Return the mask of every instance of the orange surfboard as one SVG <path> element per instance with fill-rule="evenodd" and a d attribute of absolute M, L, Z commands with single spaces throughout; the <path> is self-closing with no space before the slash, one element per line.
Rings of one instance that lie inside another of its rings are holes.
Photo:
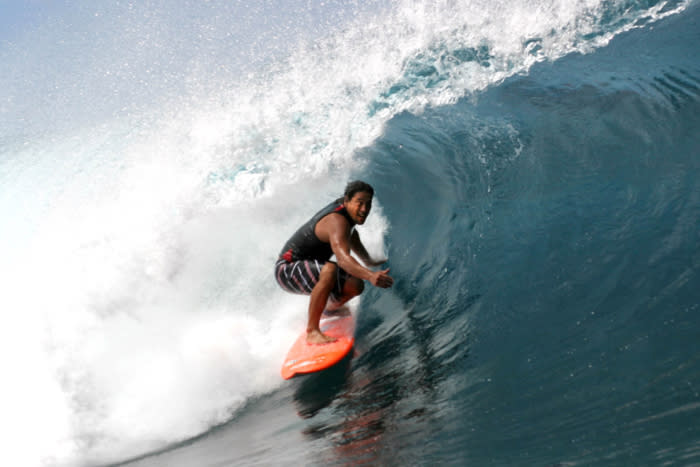
<path fill-rule="evenodd" d="M 331 367 L 345 357 L 353 347 L 354 341 L 355 320 L 353 314 L 346 309 L 333 314 L 323 313 L 320 322 L 320 329 L 326 335 L 337 338 L 335 342 L 319 345 L 306 343 L 306 332 L 302 332 L 290 349 L 282 366 L 281 374 L 284 379 L 289 379 L 297 375 L 316 372 Z"/>

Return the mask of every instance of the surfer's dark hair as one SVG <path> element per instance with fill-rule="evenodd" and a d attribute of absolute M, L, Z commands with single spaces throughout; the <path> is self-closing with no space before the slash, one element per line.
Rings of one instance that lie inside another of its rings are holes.
<path fill-rule="evenodd" d="M 346 186 L 344 194 L 345 199 L 351 200 L 355 194 L 359 192 L 365 192 L 369 193 L 373 198 L 374 194 L 374 190 L 372 186 L 365 182 L 358 180 L 349 182 Z"/>

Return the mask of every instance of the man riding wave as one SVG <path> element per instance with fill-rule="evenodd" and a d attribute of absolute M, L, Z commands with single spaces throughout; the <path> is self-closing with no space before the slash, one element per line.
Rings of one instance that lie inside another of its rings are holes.
<path fill-rule="evenodd" d="M 378 287 L 387 288 L 393 286 L 393 278 L 388 275 L 389 269 L 374 271 L 368 268 L 384 264 L 387 259 L 373 260 L 362 243 L 354 226 L 363 225 L 371 209 L 374 190 L 367 182 L 353 181 L 347 185 L 343 196 L 323 208 L 297 230 L 284 245 L 275 266 L 275 276 L 279 285 L 288 292 L 310 295 L 306 341 L 313 344 L 323 344 L 336 340 L 320 332 L 319 324 L 320 318 L 328 303 L 328 310 L 337 309 L 350 299 L 362 293 L 365 280 Z M 354 251 L 365 265 L 360 264 L 350 253 Z M 334 254 L 337 261 L 329 261 Z"/>

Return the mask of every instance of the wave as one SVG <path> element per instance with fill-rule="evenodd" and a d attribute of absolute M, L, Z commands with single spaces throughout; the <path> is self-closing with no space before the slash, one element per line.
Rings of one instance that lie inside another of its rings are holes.
<path fill-rule="evenodd" d="M 472 245 L 453 240 L 446 255 L 444 237 L 465 230 L 481 236 L 493 204 L 484 192 L 513 197 L 524 183 L 505 170 L 521 159 L 528 136 L 517 123 L 488 109 L 488 91 L 508 92 L 510 78 L 528 75 L 535 65 L 605 47 L 616 35 L 685 11 L 688 2 L 417 2 L 409 1 L 357 12 L 334 22 L 328 35 L 281 32 L 270 26 L 263 35 L 267 58 L 213 72 L 232 43 L 199 40 L 206 27 L 237 28 L 236 18 L 216 1 L 192 23 L 171 6 L 155 5 L 155 10 L 101 9 L 82 4 L 75 8 L 86 22 L 78 27 L 58 10 L 35 45 L 26 37 L 3 43 L 0 56 L 12 72 L 3 75 L 0 148 L 0 215 L 13 223 L 2 231 L 2 255 L 10 260 L 0 274 L 9 291 L 1 300 L 3 309 L 22 310 L 4 342 L 29 360 L 7 364 L 19 374 L 25 374 L 39 412 L 52 421 L 38 435 L 42 460 L 50 464 L 114 461 L 194 436 L 230 419 L 246 399 L 279 387 L 278 362 L 304 319 L 305 299 L 283 295 L 269 278 L 273 258 L 288 234 L 316 208 L 320 199 L 332 198 L 352 173 L 379 182 L 378 203 L 363 236 L 373 251 L 388 250 L 405 286 L 395 292 L 410 303 L 415 286 L 436 285 L 463 259 L 479 255 Z M 671 68 L 660 77 L 635 82 L 677 107 L 697 94 L 697 70 Z M 440 294 L 438 328 L 456 318 L 456 303 L 481 303 L 470 290 Z M 398 206 L 414 204 L 435 215 L 435 222 L 397 210 Z M 410 324 L 417 335 L 431 332 L 422 310 Z M 11 418 L 21 427 L 28 415 L 13 409 Z M 465 320 L 455 327 L 455 334 L 468 334 L 471 325 Z M 18 445 L 18 457 L 32 457 L 26 443 Z M 95 47 L 90 42 L 103 27 L 106 35 Z M 43 52 L 27 62 L 25 49 Z M 18 388 L 13 394 L 20 400 L 28 398 Z M 104 25 L 112 17 L 122 28 Z M 173 31 L 185 31 L 176 41 Z"/>

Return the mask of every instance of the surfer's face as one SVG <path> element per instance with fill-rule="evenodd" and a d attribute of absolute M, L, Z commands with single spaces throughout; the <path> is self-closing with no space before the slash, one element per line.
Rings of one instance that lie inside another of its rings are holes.
<path fill-rule="evenodd" d="M 347 212 L 356 224 L 364 224 L 365 221 L 370 212 L 372 203 L 372 195 L 366 192 L 356 192 L 351 199 L 345 199 L 344 204 Z"/>

